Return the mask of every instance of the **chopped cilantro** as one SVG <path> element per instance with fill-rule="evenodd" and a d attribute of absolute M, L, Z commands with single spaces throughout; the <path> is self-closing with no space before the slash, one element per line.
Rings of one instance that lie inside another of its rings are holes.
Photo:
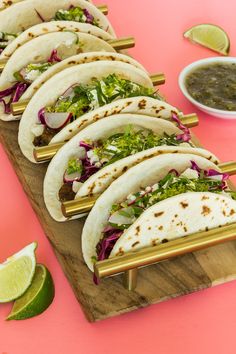
<path fill-rule="evenodd" d="M 68 175 L 72 174 L 76 172 L 82 172 L 82 165 L 79 159 L 73 158 L 68 161 L 67 171 Z"/>

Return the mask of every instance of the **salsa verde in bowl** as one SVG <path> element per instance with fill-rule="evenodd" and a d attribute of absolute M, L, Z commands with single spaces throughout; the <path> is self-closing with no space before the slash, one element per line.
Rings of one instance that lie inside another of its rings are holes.
<path fill-rule="evenodd" d="M 179 85 L 182 92 L 188 100 L 201 110 L 211 115 L 221 118 L 225 118 L 236 119 L 236 58 L 232 57 L 213 57 L 211 58 L 203 59 L 192 63 L 183 69 L 179 76 Z"/>

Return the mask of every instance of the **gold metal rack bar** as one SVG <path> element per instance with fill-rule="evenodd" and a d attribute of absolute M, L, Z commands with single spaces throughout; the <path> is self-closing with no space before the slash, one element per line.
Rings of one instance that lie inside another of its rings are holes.
<path fill-rule="evenodd" d="M 125 285 L 128 290 L 134 290 L 137 280 L 137 272 L 139 268 L 158 263 L 162 261 L 188 253 L 211 247 L 218 244 L 236 239 L 236 223 L 233 224 L 210 230 L 201 232 L 161 244 L 156 246 L 145 248 L 135 252 L 131 252 L 121 256 L 97 262 L 94 266 L 94 270 L 95 274 L 98 279 L 119 274 L 125 272 Z"/>
<path fill-rule="evenodd" d="M 57 152 L 64 144 L 65 143 L 56 143 L 58 144 L 53 144 L 41 147 L 36 147 L 34 150 L 34 157 L 37 162 L 45 162 L 51 160 L 52 158 Z M 198 117 L 195 113 L 191 114 L 185 115 L 180 116 L 181 121 L 184 125 L 188 127 L 192 127 L 197 126 L 199 122 Z"/>
<path fill-rule="evenodd" d="M 106 4 L 103 4 L 95 6 L 105 15 L 108 15 L 108 6 Z"/>
<path fill-rule="evenodd" d="M 85 197 L 62 203 L 62 212 L 65 217 L 70 218 L 76 215 L 82 214 L 90 211 L 95 203 L 99 195 L 91 197 Z M 236 161 L 232 161 L 224 163 L 223 163 L 219 165 L 219 167 L 223 173 L 229 173 L 227 174 L 232 175 L 236 174 Z"/>
<path fill-rule="evenodd" d="M 11 104 L 11 111 L 13 115 L 14 116 L 22 115 L 27 106 L 30 100 L 20 100 L 22 101 L 15 102 Z M 153 73 L 155 74 L 150 74 L 150 79 L 151 79 L 154 86 L 156 86 L 161 85 L 165 83 L 165 75 L 162 73 Z"/>
<path fill-rule="evenodd" d="M 150 79 L 152 80 L 153 86 L 156 86 L 161 85 L 165 83 L 165 77 L 164 73 L 155 73 L 150 75 Z"/>
<path fill-rule="evenodd" d="M 134 37 L 123 37 L 125 38 L 115 39 L 108 40 L 108 43 L 117 51 L 132 48 L 135 46 L 135 41 Z"/>
<path fill-rule="evenodd" d="M 65 144 L 63 143 L 56 143 L 54 144 L 48 145 L 44 147 L 39 147 L 34 149 L 34 157 L 37 162 L 43 162 L 51 160 L 55 155 L 60 148 Z"/>
<path fill-rule="evenodd" d="M 81 214 L 88 213 L 92 208 L 96 201 L 98 197 L 99 196 L 93 196 L 89 198 L 86 197 L 82 198 L 79 199 L 79 214 Z M 76 200 L 72 200 L 64 203 L 63 202 L 61 207 L 63 215 L 65 215 L 67 218 L 67 215 L 74 216 L 74 215 L 78 215 L 78 205 L 76 209 L 75 204 L 77 204 L 73 202 Z"/>

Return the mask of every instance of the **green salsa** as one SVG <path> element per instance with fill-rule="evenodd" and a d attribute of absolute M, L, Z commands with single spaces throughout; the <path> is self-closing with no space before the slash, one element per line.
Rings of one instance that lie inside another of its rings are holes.
<path fill-rule="evenodd" d="M 189 94 L 198 102 L 210 107 L 222 110 L 232 111 L 236 111 L 236 63 L 213 63 L 213 64 L 202 66 L 191 72 L 186 78 L 185 82 L 186 88 Z"/>

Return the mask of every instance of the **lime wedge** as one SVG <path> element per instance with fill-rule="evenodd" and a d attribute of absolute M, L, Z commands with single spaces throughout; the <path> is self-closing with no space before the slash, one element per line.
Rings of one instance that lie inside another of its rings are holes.
<path fill-rule="evenodd" d="M 210 24 L 200 24 L 195 26 L 194 26 L 185 32 L 184 33 L 184 37 L 187 38 L 194 43 L 196 43 L 208 48 L 214 51 L 224 55 L 228 55 L 229 54 L 230 46 L 230 41 L 228 36 L 224 30 L 218 26 Z"/>
<path fill-rule="evenodd" d="M 14 255 L 7 259 L 4 263 L 0 264 L 0 303 L 9 302 L 20 297 L 27 289 L 30 285 L 32 281 L 34 275 L 36 264 L 35 254 L 34 252 L 37 246 L 37 243 L 33 242 Z"/>
<path fill-rule="evenodd" d="M 53 300 L 55 291 L 54 290 L 54 284 L 50 273 L 46 267 L 40 264 L 39 263 L 36 267 L 35 273 L 32 284 L 28 289 L 23 295 L 23 296 L 16 300 L 14 304 L 10 314 L 8 315 L 7 320 L 21 320 L 36 316 L 46 310 Z"/>

